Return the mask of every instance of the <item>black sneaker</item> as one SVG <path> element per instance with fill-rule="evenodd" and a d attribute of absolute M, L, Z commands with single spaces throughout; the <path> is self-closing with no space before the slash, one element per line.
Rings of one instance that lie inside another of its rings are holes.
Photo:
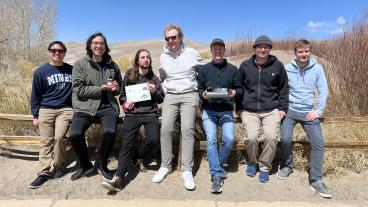
<path fill-rule="evenodd" d="M 53 179 L 57 179 L 60 178 L 65 175 L 65 170 L 61 168 L 56 168 L 53 176 Z"/>
<path fill-rule="evenodd" d="M 114 176 L 114 173 L 108 169 L 107 168 L 105 169 L 101 166 L 100 166 L 97 168 L 97 172 L 102 175 L 105 180 L 112 180 Z"/>
<path fill-rule="evenodd" d="M 136 160 L 132 160 L 132 163 L 134 167 L 135 167 L 138 172 L 146 172 L 149 170 L 144 166 L 144 162 L 143 159 L 138 159 Z"/>
<path fill-rule="evenodd" d="M 212 185 L 211 192 L 214 194 L 218 194 L 222 193 L 223 180 L 221 176 L 214 176 L 212 179 Z"/>
<path fill-rule="evenodd" d="M 117 176 L 112 180 L 104 181 L 102 182 L 102 186 L 108 190 L 118 192 L 122 190 L 123 188 L 122 181 L 123 183 L 123 178 L 118 176 Z"/>
<path fill-rule="evenodd" d="M 30 189 L 36 189 L 42 186 L 46 181 L 50 179 L 50 177 L 46 175 L 39 175 L 29 186 Z"/>
<path fill-rule="evenodd" d="M 85 176 L 89 176 L 90 175 L 94 172 L 95 169 L 92 167 L 86 170 L 82 169 L 84 168 L 79 168 L 71 177 L 71 179 L 72 181 L 77 180 Z"/>

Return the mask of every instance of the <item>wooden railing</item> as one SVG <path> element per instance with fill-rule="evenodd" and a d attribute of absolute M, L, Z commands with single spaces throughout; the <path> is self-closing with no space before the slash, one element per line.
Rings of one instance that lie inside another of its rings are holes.
<path fill-rule="evenodd" d="M 39 145 L 40 141 L 40 136 L 18 136 L 0 135 L 0 144 L 11 145 Z M 368 135 L 366 138 L 367 141 L 352 141 L 338 142 L 326 141 L 323 145 L 327 148 L 368 148 Z M 320 119 L 324 123 L 359 123 L 363 122 L 368 124 L 368 115 L 363 117 L 327 117 Z M 21 121 L 32 121 L 32 115 L 22 114 L 14 114 L 0 113 L 0 120 Z M 88 141 L 88 145 L 91 147 L 96 147 L 100 145 L 102 139 L 96 138 L 90 138 Z M 244 150 L 246 146 L 243 141 L 239 141 L 233 145 L 233 150 Z M 206 150 L 206 141 L 198 141 L 195 146 L 197 150 Z M 307 145 L 310 143 L 307 141 L 294 141 L 294 145 Z M 241 123 L 241 119 L 237 117 L 235 120 L 235 123 Z M 121 124 L 124 122 L 120 119 L 119 124 Z"/>

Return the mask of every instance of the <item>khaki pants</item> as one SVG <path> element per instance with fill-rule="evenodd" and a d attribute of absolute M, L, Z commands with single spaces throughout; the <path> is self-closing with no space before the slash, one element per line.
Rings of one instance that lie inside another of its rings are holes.
<path fill-rule="evenodd" d="M 172 148 L 172 135 L 177 117 L 180 113 L 181 127 L 182 151 L 182 163 L 180 163 L 183 167 L 183 171 L 191 171 L 194 164 L 193 158 L 194 150 L 194 137 L 195 129 L 196 111 L 198 107 L 199 103 L 199 96 L 197 92 L 189 92 L 191 93 L 179 94 L 171 94 L 169 93 L 165 94 L 165 97 L 162 109 L 162 121 L 160 143 L 161 141 L 161 159 L 162 157 L 161 167 L 165 167 L 171 169 L 172 155 L 173 155 Z"/>
<path fill-rule="evenodd" d="M 242 120 L 245 133 L 245 138 L 248 157 L 250 164 L 259 164 L 260 171 L 264 171 L 269 172 L 272 168 L 272 162 L 276 154 L 277 140 L 279 136 L 280 126 L 280 117 L 278 108 L 268 112 L 255 112 L 243 111 L 241 115 Z M 261 153 L 258 158 L 259 150 L 259 142 L 263 142 L 262 148 L 263 148 Z"/>
<path fill-rule="evenodd" d="M 56 168 L 64 168 L 64 163 L 65 155 L 67 139 L 66 135 L 73 115 L 73 111 L 72 108 L 61 108 L 59 109 L 40 109 L 39 114 L 39 128 L 41 139 L 39 157 L 39 163 L 40 167 L 39 174 L 43 174 L 50 175 L 52 171 Z"/>

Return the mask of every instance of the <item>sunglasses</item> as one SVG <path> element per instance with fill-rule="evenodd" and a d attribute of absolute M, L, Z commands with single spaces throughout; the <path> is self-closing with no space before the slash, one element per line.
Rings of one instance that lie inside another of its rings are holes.
<path fill-rule="evenodd" d="M 167 41 L 171 41 L 169 40 L 175 41 L 176 40 L 178 36 L 176 35 L 177 36 L 173 36 L 165 37 L 166 42 Z"/>
<path fill-rule="evenodd" d="M 50 49 L 49 51 L 52 53 L 57 53 L 62 54 L 66 51 L 63 49 Z"/>

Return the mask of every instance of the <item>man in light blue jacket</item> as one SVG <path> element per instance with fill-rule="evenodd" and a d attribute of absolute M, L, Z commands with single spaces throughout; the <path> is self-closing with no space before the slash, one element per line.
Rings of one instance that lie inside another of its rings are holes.
<path fill-rule="evenodd" d="M 311 52 L 311 45 L 308 40 L 302 39 L 297 41 L 294 48 L 295 60 L 285 66 L 288 77 L 288 83 L 290 88 L 289 93 L 289 109 L 287 115 L 281 125 L 281 142 L 283 159 L 284 163 L 281 165 L 281 169 L 278 174 L 278 179 L 285 180 L 292 172 L 293 165 L 292 152 L 292 143 L 293 131 L 297 123 L 300 123 L 307 134 L 312 147 L 310 159 L 310 174 L 309 179 L 310 187 L 319 193 L 323 198 L 331 198 L 332 194 L 322 181 L 322 177 L 324 150 L 322 132 L 320 124 L 320 118 L 324 110 L 326 104 L 328 93 L 328 87 L 323 67 L 310 58 Z M 315 106 L 316 99 L 316 108 Z"/>

